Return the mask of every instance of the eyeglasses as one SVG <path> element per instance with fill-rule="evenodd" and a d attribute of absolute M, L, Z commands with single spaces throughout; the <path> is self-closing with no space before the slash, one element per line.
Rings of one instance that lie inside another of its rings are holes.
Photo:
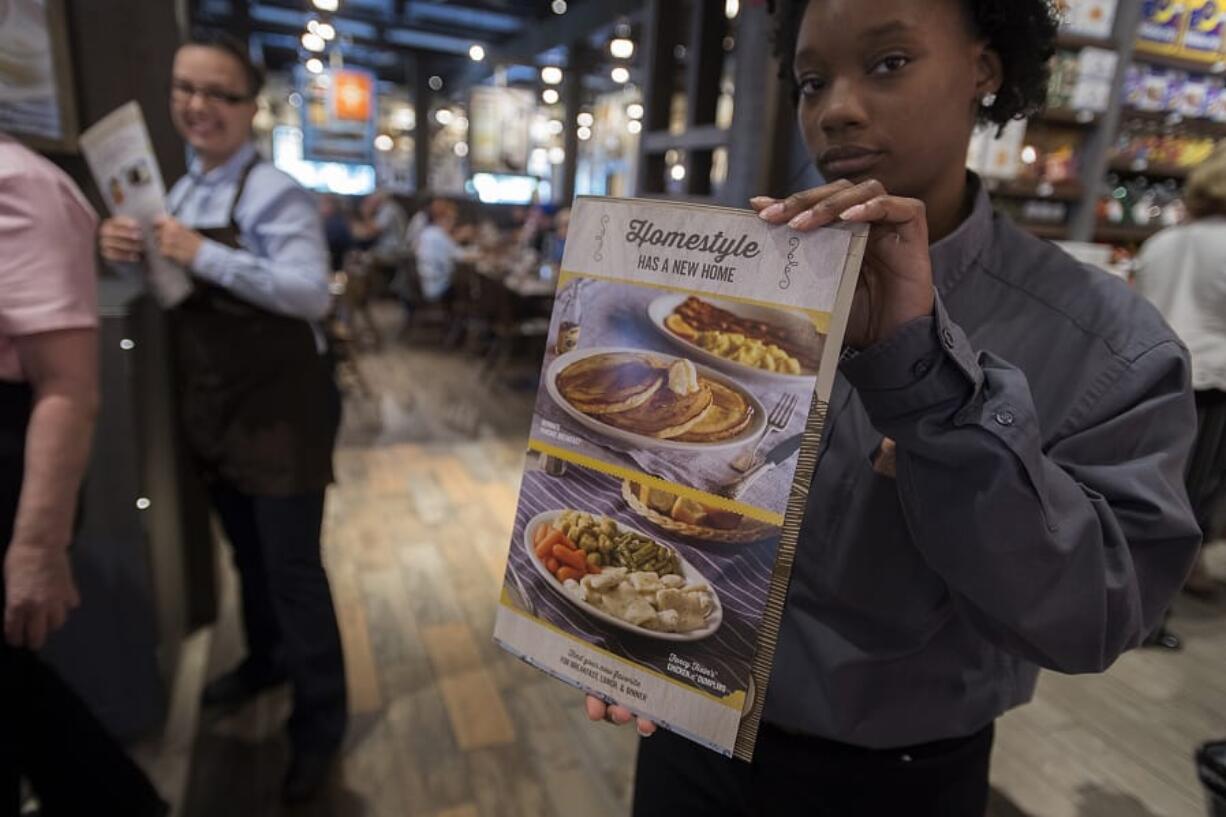
<path fill-rule="evenodd" d="M 213 88 L 198 88 L 187 81 L 174 80 L 171 86 L 173 99 L 178 102 L 188 102 L 198 93 L 206 103 L 213 105 L 219 105 L 223 104 L 232 106 L 251 101 L 252 96 L 239 94 Z"/>

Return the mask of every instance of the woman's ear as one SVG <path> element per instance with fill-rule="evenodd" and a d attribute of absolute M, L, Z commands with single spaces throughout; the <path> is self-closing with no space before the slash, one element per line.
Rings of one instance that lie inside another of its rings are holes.
<path fill-rule="evenodd" d="M 998 52 L 986 43 L 982 43 L 977 48 L 975 67 L 976 84 L 975 88 L 976 98 L 981 99 L 990 94 L 994 95 L 998 94 L 1003 86 L 1004 76 L 1003 62 Z"/>

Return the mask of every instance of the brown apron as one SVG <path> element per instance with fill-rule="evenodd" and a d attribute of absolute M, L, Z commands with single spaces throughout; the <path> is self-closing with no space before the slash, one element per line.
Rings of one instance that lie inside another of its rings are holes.
<path fill-rule="evenodd" d="M 171 312 L 171 329 L 174 343 L 181 418 L 185 440 L 206 481 L 224 480 L 245 494 L 260 496 L 289 496 L 322 490 L 333 480 L 332 453 L 340 417 L 340 402 L 329 357 L 319 354 L 313 329 L 305 320 L 280 315 L 253 304 L 220 287 L 195 278 L 193 295 Z M 243 168 L 226 227 L 198 230 L 201 235 L 229 247 L 240 248 L 240 230 L 233 214 L 257 159 Z"/>

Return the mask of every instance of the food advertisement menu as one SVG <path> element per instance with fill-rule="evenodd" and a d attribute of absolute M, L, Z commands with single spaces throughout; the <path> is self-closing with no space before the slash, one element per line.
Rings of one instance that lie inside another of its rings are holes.
<path fill-rule="evenodd" d="M 792 561 L 868 228 L 842 224 L 807 234 L 767 224 L 749 211 L 651 201 L 581 197 L 572 211 L 495 631 L 499 645 L 543 671 L 726 755 L 751 758 Z"/>

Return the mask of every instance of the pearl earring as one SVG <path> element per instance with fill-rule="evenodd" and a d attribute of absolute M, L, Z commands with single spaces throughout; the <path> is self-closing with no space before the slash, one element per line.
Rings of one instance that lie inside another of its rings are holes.
<path fill-rule="evenodd" d="M 981 102 L 983 108 L 992 108 L 997 100 L 997 95 L 993 92 L 989 92 L 983 96 Z"/>

